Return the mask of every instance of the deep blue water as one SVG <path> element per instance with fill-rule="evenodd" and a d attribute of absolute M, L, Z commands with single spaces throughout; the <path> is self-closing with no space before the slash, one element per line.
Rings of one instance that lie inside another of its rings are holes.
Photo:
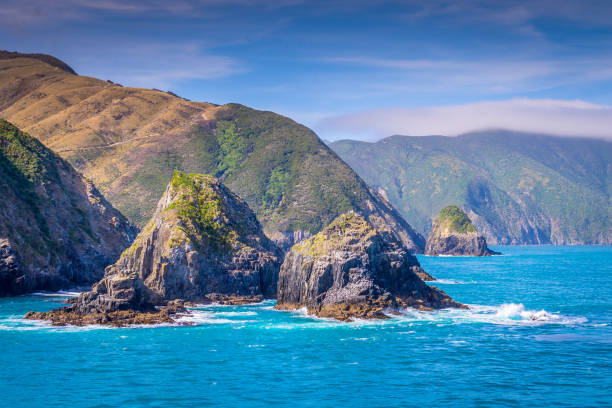
<path fill-rule="evenodd" d="M 195 312 L 196 326 L 113 329 L 53 328 L 19 319 L 29 310 L 41 311 L 61 306 L 62 296 L 36 295 L 0 299 L 0 405 L 8 407 L 190 407 L 213 406 L 353 406 L 358 407 L 449 406 L 513 407 L 518 406 L 595 407 L 612 406 L 612 247 L 540 247 L 497 247 L 505 256 L 482 258 L 441 258 L 419 257 L 425 269 L 442 281 L 435 283 L 458 301 L 472 305 L 470 311 L 410 312 L 387 321 L 339 323 L 309 318 L 300 313 L 272 311 L 273 302 L 241 307 L 204 307 Z"/>

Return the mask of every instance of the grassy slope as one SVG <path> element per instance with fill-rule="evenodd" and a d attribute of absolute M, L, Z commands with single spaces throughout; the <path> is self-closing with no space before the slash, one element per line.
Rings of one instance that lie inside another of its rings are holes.
<path fill-rule="evenodd" d="M 125 219 L 96 192 L 89 191 L 87 185 L 70 165 L 36 139 L 21 131 L 10 123 L 0 119 L 0 239 L 7 239 L 21 262 L 17 276 L 0 276 L 0 295 L 23 292 L 36 289 L 56 289 L 77 284 L 91 283 L 101 277 L 105 266 L 113 260 L 129 242 L 129 234 L 133 232 Z M 24 279 L 16 279 L 22 274 Z"/>
<path fill-rule="evenodd" d="M 317 232 L 338 215 L 350 209 L 371 211 L 372 203 L 378 208 L 383 208 L 356 173 L 323 144 L 311 130 L 289 119 L 273 113 L 258 111 L 236 104 L 217 106 L 212 104 L 187 101 L 173 95 L 159 91 L 124 87 L 97 79 L 74 75 L 31 58 L 0 59 L 0 116 L 12 120 L 57 152 L 95 182 L 108 200 L 141 227 L 151 215 L 174 170 L 215 175 L 249 204 L 270 236 L 278 240 L 278 234 L 296 231 Z"/>
<path fill-rule="evenodd" d="M 440 209 L 453 202 L 467 209 L 478 230 L 484 233 L 490 242 L 537 243 L 610 243 L 612 239 L 612 165 L 612 143 L 585 139 L 566 139 L 544 136 L 520 134 L 500 131 L 470 134 L 455 138 L 439 137 L 411 137 L 395 136 L 376 143 L 345 141 L 333 143 L 332 147 L 370 184 L 383 186 L 390 200 L 419 231 L 428 232 L 432 220 Z"/>

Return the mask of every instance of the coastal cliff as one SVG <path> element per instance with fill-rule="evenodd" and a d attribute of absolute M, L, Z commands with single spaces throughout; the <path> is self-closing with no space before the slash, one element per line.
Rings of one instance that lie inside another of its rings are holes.
<path fill-rule="evenodd" d="M 470 256 L 483 256 L 498 255 L 501 254 L 488 248 L 485 237 L 479 234 L 474 226 L 468 217 L 461 208 L 451 205 L 442 209 L 435 219 L 426 243 L 425 254 L 430 256 L 447 255 Z"/>
<path fill-rule="evenodd" d="M 153 217 L 131 245 L 121 256 L 117 262 L 106 269 L 104 278 L 94 286 L 92 290 L 72 300 L 72 306 L 46 313 L 29 313 L 28 318 L 49 320 L 56 324 L 104 324 L 121 325 L 137 323 L 154 323 L 172 321 L 171 314 L 184 312 L 183 301 L 202 302 L 221 302 L 235 304 L 257 301 L 275 296 L 281 253 L 274 243 L 265 236 L 261 226 L 248 205 L 212 176 L 176 172 L 158 204 Z"/>
<path fill-rule="evenodd" d="M 0 296 L 8 296 L 41 290 L 59 290 L 81 285 L 90 285 L 102 277 L 106 266 L 114 262 L 123 250 L 128 247 L 136 234 L 136 230 L 98 191 L 91 181 L 83 178 L 66 162 L 35 139 L 5 120 L 0 119 Z"/>
<path fill-rule="evenodd" d="M 423 271 L 418 261 L 393 234 L 376 228 L 358 213 L 350 212 L 340 216 L 318 234 L 293 246 L 286 256 L 279 274 L 277 309 L 288 310 L 306 307 L 309 314 L 341 320 L 349 320 L 355 318 L 386 318 L 384 311 L 410 307 L 426 310 L 451 307 L 466 307 L 454 301 L 441 290 L 427 285 L 417 275 Z"/>

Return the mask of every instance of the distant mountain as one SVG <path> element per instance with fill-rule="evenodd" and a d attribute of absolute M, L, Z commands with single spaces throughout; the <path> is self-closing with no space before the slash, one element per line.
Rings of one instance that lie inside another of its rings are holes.
<path fill-rule="evenodd" d="M 15 123 L 58 153 L 95 182 L 108 200 L 140 227 L 152 216 L 155 206 L 172 176 L 174 170 L 214 175 L 247 202 L 256 214 L 268 236 L 285 248 L 306 236 L 316 233 L 339 215 L 352 209 L 366 216 L 370 222 L 389 224 L 407 247 L 416 252 L 423 252 L 424 241 L 387 202 L 374 191 L 309 129 L 289 119 L 271 112 L 262 112 L 236 104 L 219 105 L 188 101 L 173 94 L 156 90 L 123 87 L 112 82 L 76 75 L 60 66 L 54 59 L 28 55 L 17 57 L 13 54 L 3 57 L 0 53 L 0 116 Z"/>
<path fill-rule="evenodd" d="M 135 236 L 136 231 L 121 214 L 104 199 L 90 181 L 83 179 L 69 164 L 39 142 L 4 120 L 0 120 L 0 296 L 17 294 L 39 290 L 53 290 L 91 284 L 103 277 L 104 268 L 114 262 Z"/>
<path fill-rule="evenodd" d="M 375 143 L 369 143 L 346 140 L 335 142 L 329 145 L 371 185 L 377 187 L 417 230 L 426 235 L 430 231 L 432 220 L 443 207 L 450 204 L 460 204 L 490 244 L 612 244 L 612 143 L 606 141 L 580 138 L 566 138 L 506 131 L 490 131 L 466 134 L 456 137 L 431 136 L 427 137 L 392 136 Z"/>

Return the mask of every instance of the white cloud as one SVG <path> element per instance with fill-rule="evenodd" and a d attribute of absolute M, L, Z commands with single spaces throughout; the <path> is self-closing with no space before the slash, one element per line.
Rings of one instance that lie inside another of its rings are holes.
<path fill-rule="evenodd" d="M 411 92 L 444 93 L 449 91 L 488 94 L 524 93 L 544 90 L 566 85 L 599 80 L 606 80 L 612 78 L 612 58 L 606 53 L 595 58 L 538 60 L 525 58 L 503 60 L 491 59 L 482 59 L 477 61 L 416 59 L 389 59 L 347 56 L 322 58 L 315 60 L 327 64 L 346 66 L 348 70 L 353 67 L 363 67 L 372 68 L 373 72 L 384 73 L 369 81 L 363 80 L 359 87 L 354 86 L 352 92 L 358 93 L 364 91 L 403 94 Z"/>
<path fill-rule="evenodd" d="M 213 79 L 225 77 L 244 72 L 246 68 L 236 59 L 220 55 L 215 55 L 208 52 L 196 43 L 143 43 L 137 42 L 127 42 L 111 48 L 98 48 L 95 54 L 90 54 L 86 57 L 77 58 L 73 66 L 79 74 L 108 79 L 126 85 L 153 88 L 158 88 L 164 90 L 171 89 L 182 81 L 196 79 Z M 105 63 L 99 64 L 102 59 Z"/>
<path fill-rule="evenodd" d="M 372 141 L 396 134 L 416 136 L 435 135 L 447 135 L 452 136 L 476 130 L 493 129 L 501 129 L 566 136 L 594 137 L 612 140 L 612 106 L 593 104 L 579 100 L 525 99 L 512 99 L 507 101 L 483 102 L 461 105 L 438 107 L 396 108 L 372 110 L 326 118 L 318 122 L 314 128 L 323 139 L 336 140 L 343 138 Z"/>
<path fill-rule="evenodd" d="M 0 22 L 10 25 L 35 25 L 46 22 L 55 22 L 69 20 L 90 20 L 94 21 L 99 18 L 99 12 L 128 16 L 178 16 L 222 18 L 214 9 L 228 6 L 243 7 L 256 7 L 260 9 L 272 10 L 299 5 L 304 0 L 277 0 L 273 2 L 262 2 L 258 0 L 175 0 L 171 1 L 163 0 L 56 0 L 52 1 L 44 0 L 4 0 L 4 4 L 0 9 Z"/>

